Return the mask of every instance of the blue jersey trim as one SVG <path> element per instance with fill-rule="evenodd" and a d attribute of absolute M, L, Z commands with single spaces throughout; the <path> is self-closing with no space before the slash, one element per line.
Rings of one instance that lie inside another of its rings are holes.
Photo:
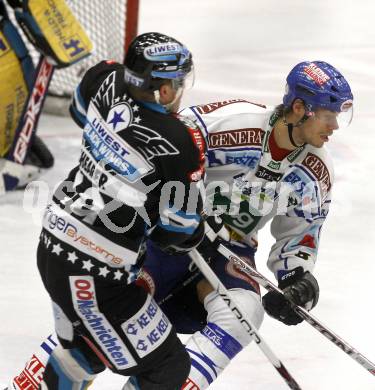
<path fill-rule="evenodd" d="M 58 379 L 58 390 L 69 390 L 73 388 L 74 384 L 71 380 L 64 372 L 59 364 L 59 362 L 52 356 L 51 356 L 48 362 L 53 368 L 57 375 Z"/>
<path fill-rule="evenodd" d="M 193 234 L 196 229 L 196 226 L 190 226 L 188 227 L 184 226 L 180 226 L 168 224 L 163 224 L 161 220 L 159 220 L 157 224 L 157 226 L 159 226 L 165 230 L 180 233 Z"/>
<path fill-rule="evenodd" d="M 86 123 L 86 117 L 78 111 L 74 104 L 72 104 L 71 107 L 76 120 L 84 127 Z"/>
<path fill-rule="evenodd" d="M 140 101 L 138 101 L 136 102 L 143 106 L 153 111 L 165 114 L 168 114 L 167 110 L 161 105 L 156 103 L 150 102 Z"/>
<path fill-rule="evenodd" d="M 91 367 L 89 363 L 83 354 L 76 348 L 70 350 L 69 351 L 71 355 L 74 359 L 86 372 L 90 374 L 94 374 L 94 372 Z"/>
<path fill-rule="evenodd" d="M 193 107 L 189 107 L 189 108 L 194 114 L 197 118 L 203 127 L 205 134 L 206 142 L 208 146 L 208 131 L 206 126 L 203 120 L 200 115 L 196 112 L 195 107 L 196 106 L 191 106 Z"/>

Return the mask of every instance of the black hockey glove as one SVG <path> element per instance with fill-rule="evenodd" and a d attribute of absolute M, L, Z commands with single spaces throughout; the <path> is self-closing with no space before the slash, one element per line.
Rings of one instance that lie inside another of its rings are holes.
<path fill-rule="evenodd" d="M 230 234 L 228 230 L 225 226 L 220 216 L 213 215 L 207 217 L 204 223 L 205 235 L 202 241 L 197 248 L 197 249 L 203 256 L 206 260 L 208 260 L 217 255 L 217 249 L 220 243 L 230 241 Z"/>
<path fill-rule="evenodd" d="M 192 235 L 187 239 L 183 241 L 175 242 L 166 246 L 162 246 L 157 241 L 156 244 L 166 253 L 172 255 L 186 255 L 188 252 L 197 247 L 202 240 L 204 236 L 204 224 L 202 221 Z"/>
<path fill-rule="evenodd" d="M 293 310 L 293 309 L 288 300 L 308 310 L 310 310 L 317 304 L 319 296 L 319 287 L 317 281 L 313 275 L 307 271 L 305 273 L 302 267 L 298 267 L 285 274 L 279 281 L 279 288 L 283 291 L 284 295 L 271 291 L 263 296 L 262 302 L 266 312 L 272 317 L 282 322 L 287 325 L 296 325 L 304 320 Z"/>
<path fill-rule="evenodd" d="M 54 164 L 54 158 L 52 154 L 46 145 L 41 138 L 35 135 L 30 150 L 30 152 L 27 157 L 25 163 L 28 164 L 47 169 L 52 168 Z"/>

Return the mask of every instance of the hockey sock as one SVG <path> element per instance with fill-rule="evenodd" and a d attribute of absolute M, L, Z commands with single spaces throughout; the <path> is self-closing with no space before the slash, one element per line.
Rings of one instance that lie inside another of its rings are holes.
<path fill-rule="evenodd" d="M 74 349 L 68 350 L 64 349 L 59 345 L 54 350 L 48 361 L 41 386 L 42 390 L 66 389 L 67 390 L 86 390 L 96 376 L 93 372 L 88 362 L 78 349 Z"/>
<path fill-rule="evenodd" d="M 236 355 L 246 346 L 250 343 L 251 339 L 237 319 L 217 292 L 212 292 L 205 297 L 204 304 L 207 311 L 207 325 L 203 330 L 194 334 L 187 342 L 186 347 L 191 359 L 191 370 L 186 383 L 182 389 L 187 389 L 202 390 L 208 388 L 210 384 L 214 381 Z M 259 297 L 256 293 L 242 289 L 230 289 L 231 295 L 244 310 L 247 316 L 258 329 L 263 319 L 263 309 Z"/>

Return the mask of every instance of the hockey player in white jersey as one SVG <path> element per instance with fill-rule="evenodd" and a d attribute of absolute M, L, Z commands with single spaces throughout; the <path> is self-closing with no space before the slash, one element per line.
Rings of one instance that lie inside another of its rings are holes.
<path fill-rule="evenodd" d="M 221 216 L 208 218 L 208 223 L 229 248 L 247 261 L 253 263 L 257 245 L 257 231 L 272 219 L 271 230 L 275 239 L 267 263 L 284 292 L 298 304 L 310 309 L 316 305 L 319 295 L 319 286 L 313 274 L 322 226 L 328 212 L 334 178 L 331 159 L 324 145 L 336 129 L 351 122 L 353 97 L 349 86 L 344 77 L 332 66 L 324 62 L 301 62 L 295 66 L 287 77 L 287 89 L 281 105 L 273 107 L 255 104 L 243 99 L 237 99 L 191 107 L 181 112 L 188 117 L 195 119 L 205 136 L 207 147 L 206 173 L 207 211 L 214 211 Z M 225 304 L 202 276 L 191 268 L 190 256 L 166 254 L 149 242 L 146 259 L 137 283 L 152 293 L 178 332 L 192 334 L 186 345 L 191 361 L 191 369 L 183 389 L 195 390 L 208 388 L 230 362 L 232 358 L 250 343 L 250 338 Z M 267 292 L 261 303 L 258 285 L 245 274 L 228 263 L 208 242 L 216 238 L 211 236 L 199 248 L 221 280 L 257 327 L 262 323 L 264 312 L 288 325 L 295 325 L 302 321 L 281 295 Z M 123 389 L 137 389 L 137 381 L 133 377 Z"/>
<path fill-rule="evenodd" d="M 313 275 L 321 230 L 331 202 L 331 191 L 334 179 L 331 159 L 324 145 L 336 129 L 351 122 L 353 97 L 347 80 L 332 66 L 320 61 L 298 63 L 287 76 L 287 86 L 282 105 L 269 107 L 238 99 L 186 108 L 182 113 L 196 120 L 205 136 L 207 147 L 206 209 L 221 215 L 224 226 L 230 233 L 229 248 L 252 263 L 257 245 L 257 231 L 272 219 L 271 231 L 276 241 L 271 249 L 267 263 L 285 294 L 297 304 L 309 310 L 317 304 L 319 293 L 318 283 Z M 250 337 L 216 291 L 212 289 L 208 282 L 199 276 L 188 286 L 181 290 L 161 306 L 179 333 L 193 333 L 186 345 L 192 364 L 184 389 L 206 389 L 226 367 L 234 356 L 250 343 Z M 263 318 L 263 308 L 272 317 L 288 325 L 295 325 L 303 321 L 291 308 L 284 296 L 269 291 L 260 301 L 259 286 L 246 275 L 231 265 L 209 245 L 202 243 L 198 249 L 210 259 L 211 266 L 253 323 L 259 327 Z M 153 293 L 157 301 L 161 301 L 189 276 L 190 257 L 168 256 L 149 242 L 147 256 L 139 282 Z M 209 217 L 208 221 L 217 233 L 223 232 L 219 218 Z"/>

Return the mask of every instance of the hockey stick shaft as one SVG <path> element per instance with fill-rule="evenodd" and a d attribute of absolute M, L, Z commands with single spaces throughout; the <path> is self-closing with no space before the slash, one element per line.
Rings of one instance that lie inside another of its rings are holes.
<path fill-rule="evenodd" d="M 302 318 L 343 351 L 364 368 L 373 375 L 375 375 L 375 364 L 369 360 L 348 343 L 332 331 L 316 318 L 303 308 L 291 302 L 293 308 Z M 277 287 L 264 276 L 251 266 L 222 244 L 220 244 L 217 251 L 238 267 L 245 273 L 249 275 L 252 279 L 269 291 L 277 292 L 283 294 L 282 290 Z"/>
<path fill-rule="evenodd" d="M 290 389 L 294 389 L 297 390 L 301 388 L 288 371 L 280 360 L 276 356 L 258 332 L 256 328 L 252 323 L 250 319 L 243 314 L 244 312 L 231 296 L 230 292 L 227 289 L 212 270 L 200 253 L 196 250 L 192 250 L 189 254 L 192 259 L 210 284 L 218 293 L 231 310 L 240 323 L 252 339 L 255 342 L 275 368 L 285 381 Z"/>
<path fill-rule="evenodd" d="M 32 143 L 32 139 L 37 129 L 37 125 L 47 93 L 49 84 L 52 78 L 54 66 L 50 64 L 44 56 L 41 56 L 35 74 L 35 78 L 33 86 L 28 97 L 27 103 L 20 118 L 13 142 L 11 150 L 7 157 L 10 160 L 20 164 L 24 164 L 27 155 Z"/>
<path fill-rule="evenodd" d="M 193 272 L 187 279 L 186 279 L 181 283 L 178 284 L 169 294 L 159 301 L 157 302 L 159 306 L 167 302 L 178 293 L 191 283 L 199 276 L 201 275 L 201 274 L 200 270 Z"/>

